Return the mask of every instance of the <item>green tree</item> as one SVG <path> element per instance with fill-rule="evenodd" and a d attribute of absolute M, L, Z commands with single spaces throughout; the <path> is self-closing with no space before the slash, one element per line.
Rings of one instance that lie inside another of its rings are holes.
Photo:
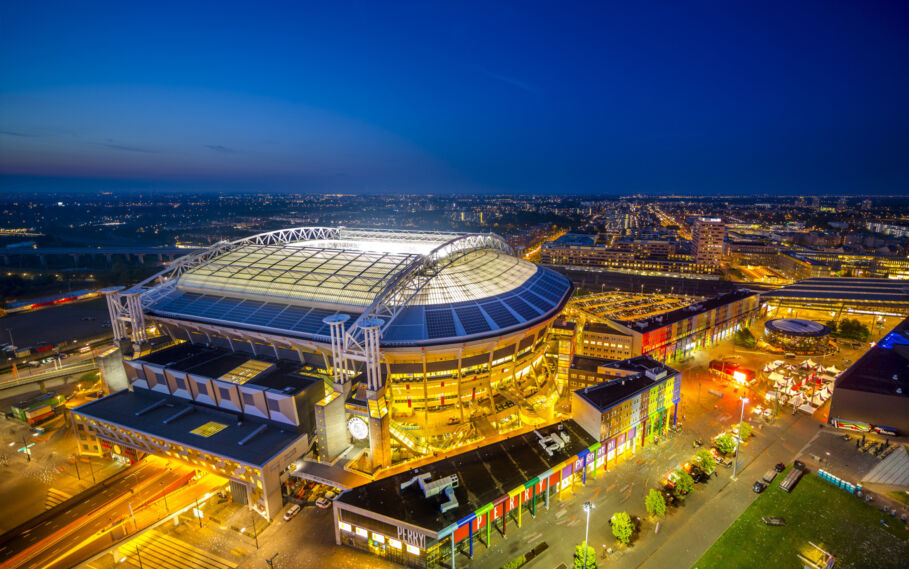
<path fill-rule="evenodd" d="M 661 492 L 654 489 L 651 489 L 648 493 L 645 499 L 645 506 L 649 515 L 658 517 L 664 515 L 666 511 L 666 504 L 665 499 Z"/>
<path fill-rule="evenodd" d="M 752 433 L 753 428 L 749 422 L 743 421 L 740 426 L 740 437 L 743 441 L 750 437 Z"/>
<path fill-rule="evenodd" d="M 736 444 L 732 436 L 727 433 L 723 433 L 715 438 L 714 444 L 718 451 L 723 454 L 731 454 L 735 449 Z"/>
<path fill-rule="evenodd" d="M 740 328 L 733 336 L 733 341 L 736 346 L 747 348 L 754 348 L 756 345 L 756 340 L 754 336 L 748 328 Z"/>
<path fill-rule="evenodd" d="M 630 516 L 625 512 L 617 512 L 612 517 L 610 521 L 613 535 L 620 541 L 625 544 L 629 543 L 634 529 Z"/>
<path fill-rule="evenodd" d="M 675 489 L 678 493 L 683 495 L 688 493 L 694 488 L 694 480 L 688 473 L 681 469 L 679 469 L 673 473 L 673 480 L 675 484 Z"/>
<path fill-rule="evenodd" d="M 517 569 L 525 564 L 526 560 L 526 555 L 522 555 L 515 558 L 505 564 L 501 569 Z"/>
<path fill-rule="evenodd" d="M 840 322 L 838 335 L 843 338 L 861 341 L 866 341 L 870 339 L 871 333 L 869 328 L 856 319 L 844 319 Z"/>
<path fill-rule="evenodd" d="M 698 466 L 705 474 L 709 475 L 713 473 L 716 467 L 716 462 L 711 452 L 706 449 L 701 449 L 696 453 L 695 462 Z"/>
<path fill-rule="evenodd" d="M 585 568 L 584 563 L 584 546 L 582 544 L 576 546 L 574 557 L 574 569 L 596 569 L 596 554 L 594 549 L 588 545 L 587 550 L 587 564 Z"/>
<path fill-rule="evenodd" d="M 836 320 L 830 320 L 825 323 L 826 326 L 830 329 L 832 334 L 835 335 L 837 334 L 838 326 L 838 324 Z"/>

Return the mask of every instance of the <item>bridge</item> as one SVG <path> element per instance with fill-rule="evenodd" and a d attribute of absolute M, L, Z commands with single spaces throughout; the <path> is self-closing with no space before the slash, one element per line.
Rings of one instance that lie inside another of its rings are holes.
<path fill-rule="evenodd" d="M 203 248 L 155 247 L 102 247 L 98 248 L 76 247 L 53 247 L 43 248 L 12 247 L 0 249 L 0 260 L 6 265 L 10 265 L 13 258 L 38 257 L 42 265 L 47 265 L 47 257 L 71 257 L 76 264 L 83 257 L 105 256 L 107 262 L 111 262 L 114 256 L 120 256 L 126 259 L 135 258 L 140 262 L 144 262 L 146 256 L 156 257 L 159 262 L 172 261 L 182 256 L 200 252 Z"/>

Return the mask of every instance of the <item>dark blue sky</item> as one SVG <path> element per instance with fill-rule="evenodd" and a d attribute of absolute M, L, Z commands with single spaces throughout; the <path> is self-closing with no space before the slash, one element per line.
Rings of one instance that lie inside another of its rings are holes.
<path fill-rule="evenodd" d="M 898 1 L 675 2 L 415 2 L 209 3 L 59 2 L 3 2 L 0 17 L 0 189 L 133 188 L 379 192 L 645 193 L 734 194 L 909 193 L 909 3 Z"/>

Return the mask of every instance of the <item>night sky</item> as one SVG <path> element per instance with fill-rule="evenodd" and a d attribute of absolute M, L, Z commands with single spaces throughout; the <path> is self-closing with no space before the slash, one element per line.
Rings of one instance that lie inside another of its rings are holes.
<path fill-rule="evenodd" d="M 909 3 L 904 1 L 666 2 L 301 2 L 279 6 L 273 2 L 143 3 L 121 2 L 2 2 L 0 16 L 0 190 L 139 189 L 334 192 L 669 194 L 909 194 Z"/>

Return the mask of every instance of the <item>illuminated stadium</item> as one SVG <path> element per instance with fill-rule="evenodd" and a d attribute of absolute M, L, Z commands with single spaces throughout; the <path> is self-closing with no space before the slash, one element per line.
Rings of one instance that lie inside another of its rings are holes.
<path fill-rule="evenodd" d="M 148 329 L 155 327 L 179 345 L 189 371 L 211 379 L 212 389 L 189 388 L 184 396 L 202 404 L 270 420 L 290 416 L 305 435 L 304 416 L 312 414 L 311 445 L 321 462 L 330 462 L 352 445 L 356 452 L 347 454 L 353 468 L 369 472 L 406 460 L 435 454 L 522 427 L 550 422 L 556 391 L 544 358 L 546 333 L 573 291 L 570 281 L 559 274 L 515 257 L 509 246 L 497 235 L 314 227 L 305 227 L 264 233 L 229 243 L 221 242 L 199 254 L 179 259 L 163 272 L 130 289 L 106 291 L 116 338 L 131 338 L 140 356 L 125 362 L 130 383 L 179 396 L 178 385 L 160 383 L 143 362 Z M 313 405 L 278 411 L 276 388 L 263 379 L 275 366 L 285 375 L 296 373 L 323 380 L 324 388 Z M 190 346 L 213 351 L 226 363 L 198 373 L 200 358 L 215 356 L 185 351 Z M 226 385 L 237 386 L 239 398 L 221 397 Z M 157 360 L 161 366 L 181 367 L 162 354 Z M 255 398 L 260 387 L 269 391 L 260 405 Z"/>

